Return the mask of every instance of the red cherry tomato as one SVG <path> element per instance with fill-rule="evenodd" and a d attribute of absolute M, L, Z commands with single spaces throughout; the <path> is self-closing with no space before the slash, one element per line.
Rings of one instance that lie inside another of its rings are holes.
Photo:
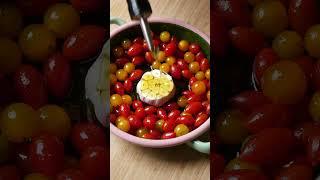
<path fill-rule="evenodd" d="M 262 92 L 252 91 L 245 91 L 231 98 L 229 102 L 233 108 L 239 109 L 241 111 L 247 114 L 250 114 L 255 108 L 267 103 L 271 102 L 270 101 L 267 97 L 264 96 Z"/>
<path fill-rule="evenodd" d="M 130 115 L 128 118 L 128 120 L 130 124 L 130 128 L 132 128 L 137 129 L 142 127 L 142 125 L 143 125 L 141 120 L 135 115 Z"/>
<path fill-rule="evenodd" d="M 173 78 L 177 79 L 181 79 L 182 74 L 181 73 L 181 69 L 175 64 L 173 64 L 170 68 L 170 73 Z"/>
<path fill-rule="evenodd" d="M 275 165 L 284 160 L 292 149 L 295 143 L 295 139 L 291 130 L 286 128 L 269 128 L 264 130 L 263 130 L 257 134 L 252 137 L 244 144 L 240 154 L 240 159 L 246 161 L 251 162 L 258 165 Z"/>
<path fill-rule="evenodd" d="M 72 143 L 76 149 L 80 152 L 82 152 L 89 147 L 96 146 L 106 146 L 106 135 L 103 129 L 102 129 L 98 126 L 92 123 L 76 123 L 73 127 L 71 131 L 71 139 Z"/>
<path fill-rule="evenodd" d="M 312 179 L 313 177 L 313 170 L 310 166 L 298 164 L 293 164 L 288 167 L 286 167 L 282 168 L 278 174 L 275 179 L 276 180 L 288 179 L 288 180 L 292 179 L 292 180 L 296 179 L 305 180 Z"/>
<path fill-rule="evenodd" d="M 194 115 L 195 114 L 199 113 L 202 109 L 203 107 L 201 103 L 202 102 L 193 102 L 189 104 L 188 104 L 185 109 L 185 112 L 189 113 Z"/>
<path fill-rule="evenodd" d="M 154 62 L 154 58 L 151 52 L 146 52 L 145 54 L 145 58 L 148 63 L 151 64 Z"/>
<path fill-rule="evenodd" d="M 163 108 L 168 112 L 170 112 L 174 110 L 179 109 L 179 104 L 178 106 L 177 102 L 172 102 L 165 104 Z"/>
<path fill-rule="evenodd" d="M 165 121 L 162 127 L 162 128 L 165 133 L 172 132 L 173 132 L 176 125 L 176 120 L 174 119 L 167 119 L 169 120 Z"/>
<path fill-rule="evenodd" d="M 174 55 L 175 51 L 177 50 L 177 46 L 176 43 L 171 42 L 171 43 L 168 44 L 164 50 L 166 56 L 170 56 Z"/>
<path fill-rule="evenodd" d="M 146 114 L 148 115 L 155 114 L 157 112 L 157 108 L 154 106 L 146 106 L 148 107 L 144 107 L 146 108 L 144 109 Z"/>
<path fill-rule="evenodd" d="M 171 43 L 177 44 L 178 42 L 177 37 L 173 35 L 170 40 Z"/>
<path fill-rule="evenodd" d="M 93 56 L 97 55 L 101 49 L 104 43 L 106 35 L 106 29 L 102 27 L 94 25 L 84 25 L 67 37 L 67 38 L 64 43 L 63 48 L 63 55 L 72 61 L 77 61 L 92 57 Z"/>
<path fill-rule="evenodd" d="M 17 70 L 14 75 L 14 77 L 15 89 L 21 101 L 32 106 L 33 108 L 37 109 L 41 107 L 47 103 L 48 99 L 47 91 L 45 87 L 44 81 L 42 75 L 33 66 L 29 65 L 21 65 Z"/>
<path fill-rule="evenodd" d="M 60 1 L 58 0 L 44 0 L 46 1 L 40 0 L 27 0 L 29 1 L 21 0 L 17 0 L 17 5 L 24 15 L 29 16 L 40 16 L 44 14 L 45 12 L 49 7 L 50 6 Z"/>
<path fill-rule="evenodd" d="M 139 80 L 142 76 L 144 72 L 140 69 L 138 69 L 134 70 L 131 74 L 130 73 L 129 80 L 134 81 L 135 81 Z"/>
<path fill-rule="evenodd" d="M 264 48 L 256 55 L 253 66 L 253 72 L 256 79 L 257 83 L 260 83 L 261 78 L 265 70 L 273 64 L 279 60 L 279 58 L 275 51 L 271 48 Z"/>
<path fill-rule="evenodd" d="M 304 122 L 299 124 L 294 131 L 294 135 L 296 138 L 300 143 L 300 144 L 304 145 L 308 143 L 309 138 L 316 135 L 320 135 L 320 126 L 317 124 L 310 122 Z"/>
<path fill-rule="evenodd" d="M 70 0 L 72 6 L 80 12 L 87 13 L 92 13 L 102 9 L 103 5 L 104 5 L 103 0 Z"/>
<path fill-rule="evenodd" d="M 142 37 L 136 37 L 133 41 L 133 43 L 137 43 L 138 44 L 143 45 L 143 41 L 144 41 Z"/>
<path fill-rule="evenodd" d="M 123 68 L 125 64 L 129 62 L 129 59 L 127 58 L 122 57 L 122 58 L 115 59 L 117 60 L 115 62 L 116 64 L 119 69 Z"/>
<path fill-rule="evenodd" d="M 131 92 L 133 88 L 133 84 L 131 80 L 128 79 L 124 81 L 123 86 L 125 91 L 127 92 Z M 118 92 L 117 94 L 119 94 Z"/>
<path fill-rule="evenodd" d="M 219 13 L 224 19 L 229 26 L 246 26 L 250 25 L 251 17 L 248 5 L 246 1 L 240 0 L 216 0 L 213 6 L 213 11 Z"/>
<path fill-rule="evenodd" d="M 18 169 L 14 166 L 10 165 L 4 165 L 6 166 L 1 166 L 0 169 L 0 179 L 7 180 L 19 180 L 21 179 L 19 173 Z"/>
<path fill-rule="evenodd" d="M 312 0 L 291 0 L 290 2 L 288 14 L 289 18 L 289 21 L 291 28 L 299 33 L 303 36 L 308 29 L 310 27 L 315 24 L 319 22 L 318 18 L 319 18 L 318 14 L 317 5 L 316 1 Z"/>
<path fill-rule="evenodd" d="M 229 43 L 228 32 L 228 30 L 225 23 L 224 24 L 224 20 L 215 13 L 211 13 L 214 15 L 211 18 L 211 22 L 213 27 L 214 27 L 212 30 L 213 37 L 212 35 L 211 39 L 213 43 L 212 48 L 214 54 L 218 56 L 223 56 L 226 54 Z M 198 61 L 198 62 L 205 57 L 203 53 L 202 52 L 198 52 L 196 55 L 196 61 Z"/>
<path fill-rule="evenodd" d="M 263 174 L 262 173 L 255 170 L 233 170 L 224 173 L 217 177 L 216 180 L 232 180 L 230 179 L 239 180 L 267 180 L 268 178 Z"/>
<path fill-rule="evenodd" d="M 252 133 L 257 133 L 263 130 L 263 129 L 275 127 L 288 127 L 290 124 L 291 120 L 290 113 L 288 108 L 284 106 L 275 104 L 265 104 L 255 109 L 248 117 L 246 122 L 245 123 L 248 130 Z"/>
<path fill-rule="evenodd" d="M 264 47 L 265 47 L 266 42 L 265 41 L 263 35 L 252 28 L 244 27 L 235 27 L 231 29 L 229 33 L 229 36 L 234 47 L 235 47 L 241 51 L 243 53 L 247 55 L 254 56 L 260 50 Z"/>
<path fill-rule="evenodd" d="M 127 54 L 132 57 L 140 55 L 144 50 L 143 46 L 141 44 L 135 43 L 128 49 L 128 50 Z"/>
<path fill-rule="evenodd" d="M 305 74 L 309 81 L 312 77 L 312 75 L 314 64 L 314 59 L 312 57 L 308 56 L 302 56 L 304 57 L 297 58 L 294 60 L 302 69 L 305 73 Z"/>
<path fill-rule="evenodd" d="M 157 116 L 161 119 L 166 120 L 167 118 L 167 114 L 165 110 L 161 108 L 160 107 L 157 111 Z"/>
<path fill-rule="evenodd" d="M 126 117 L 128 117 L 129 116 L 131 112 L 130 111 L 130 106 L 127 104 L 121 104 L 119 107 L 120 115 Z"/>
<path fill-rule="evenodd" d="M 150 128 L 149 133 L 153 140 L 154 139 L 160 139 L 161 138 L 161 134 L 158 130 L 152 129 L 151 130 Z"/>
<path fill-rule="evenodd" d="M 198 115 L 195 121 L 194 126 L 197 127 L 201 126 L 202 124 L 208 120 L 209 116 L 206 114 L 202 114 Z"/>
<path fill-rule="evenodd" d="M 124 95 L 125 91 L 124 86 L 121 82 L 116 82 L 114 86 L 114 90 L 117 94 L 122 95 Z"/>
<path fill-rule="evenodd" d="M 107 148 L 96 146 L 97 147 L 92 147 L 87 149 L 82 156 L 80 160 L 80 170 L 85 174 L 91 177 L 91 179 L 107 179 L 109 172 L 109 156 L 107 152 Z"/>
<path fill-rule="evenodd" d="M 208 59 L 204 58 L 200 61 L 200 67 L 201 71 L 205 72 L 206 70 L 210 68 L 210 64 Z"/>
<path fill-rule="evenodd" d="M 189 51 L 193 53 L 194 54 L 198 54 L 196 53 L 200 52 L 201 48 L 198 44 L 194 43 L 191 43 L 189 46 Z"/>
<path fill-rule="evenodd" d="M 144 58 L 141 56 L 136 56 L 132 58 L 132 63 L 136 66 L 142 65 L 144 62 Z"/>
<path fill-rule="evenodd" d="M 77 169 L 67 169 L 63 171 L 58 174 L 56 180 L 89 180 L 89 177 L 86 177 L 88 176 L 79 170 Z"/>
<path fill-rule="evenodd" d="M 192 73 L 189 69 L 185 69 L 181 71 L 182 76 L 186 79 L 189 79 L 193 77 L 193 74 Z"/>
<path fill-rule="evenodd" d="M 169 139 L 177 137 L 176 136 L 175 132 L 165 132 L 167 133 L 163 133 L 161 137 L 161 139 Z"/>
<path fill-rule="evenodd" d="M 188 103 L 195 102 L 200 102 L 202 100 L 201 96 L 194 94 L 190 95 L 187 99 Z"/>
<path fill-rule="evenodd" d="M 155 115 L 149 115 L 143 119 L 143 123 L 144 127 L 150 130 L 151 129 L 155 129 L 155 127 L 157 119 Z"/>
<path fill-rule="evenodd" d="M 188 63 L 183 59 L 178 59 L 177 61 L 177 65 L 179 69 L 183 70 L 187 70 L 189 67 L 188 68 Z"/>
<path fill-rule="evenodd" d="M 50 94 L 57 98 L 64 98 L 67 94 L 69 92 L 71 81 L 71 72 L 70 65 L 67 59 L 64 57 L 59 53 L 57 53 L 49 58 L 45 63 L 43 67 L 43 71 L 47 87 Z"/>
<path fill-rule="evenodd" d="M 217 177 L 221 174 L 223 173 L 225 167 L 225 163 L 226 163 L 224 158 L 223 156 L 213 152 L 213 154 L 211 154 L 211 164 L 214 164 L 214 166 L 209 166 L 211 167 L 211 171 L 213 176 L 214 177 L 210 179 L 215 179 Z"/>
<path fill-rule="evenodd" d="M 187 91 L 183 91 L 182 94 L 184 96 L 187 98 L 189 98 L 194 95 L 196 95 L 190 90 L 185 90 Z"/>
<path fill-rule="evenodd" d="M 40 135 L 40 136 L 32 138 L 32 142 L 29 147 L 30 158 L 31 162 L 32 171 L 44 174 L 48 176 L 52 176 L 59 172 L 61 169 L 63 164 L 64 152 L 64 146 L 62 142 L 55 136 L 47 135 Z"/>
<path fill-rule="evenodd" d="M 134 100 L 132 104 L 133 109 L 135 109 L 135 110 L 139 107 L 143 108 L 143 103 L 139 100 Z"/>
<path fill-rule="evenodd" d="M 191 77 L 189 81 L 189 86 L 191 87 L 193 83 L 197 82 L 198 81 L 195 77 Z"/>
<path fill-rule="evenodd" d="M 175 109 L 176 110 L 173 110 L 169 113 L 167 117 L 169 118 L 167 119 L 175 119 L 175 120 L 179 117 L 181 112 L 179 110 Z"/>
<path fill-rule="evenodd" d="M 200 51 L 201 52 L 197 53 L 195 57 L 197 62 L 201 62 L 202 59 L 205 58 L 205 54 L 204 53 Z M 226 36 L 228 36 L 228 33 L 226 33 Z M 219 53 L 215 53 L 218 55 L 219 55 Z"/>
<path fill-rule="evenodd" d="M 146 113 L 143 107 L 137 107 L 135 111 L 135 115 L 140 119 L 144 119 L 146 117 Z"/>
<path fill-rule="evenodd" d="M 195 120 L 192 116 L 188 115 L 183 115 L 185 116 L 179 116 L 176 120 L 176 124 L 183 124 L 187 126 L 193 126 L 195 122 Z"/>

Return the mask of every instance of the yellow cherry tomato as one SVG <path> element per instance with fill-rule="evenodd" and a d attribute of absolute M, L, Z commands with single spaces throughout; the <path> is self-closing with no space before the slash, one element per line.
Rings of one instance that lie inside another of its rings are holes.
<path fill-rule="evenodd" d="M 189 49 L 189 42 L 185 40 L 181 40 L 178 44 L 178 47 L 180 50 L 185 52 L 186 51 Z"/>
<path fill-rule="evenodd" d="M 175 132 L 177 137 L 182 136 L 188 133 L 189 133 L 189 129 L 186 125 L 182 124 L 177 125 L 174 129 L 174 133 Z"/>
<path fill-rule="evenodd" d="M 135 65 L 133 63 L 129 62 L 125 64 L 123 68 L 125 72 L 126 71 L 128 73 L 130 73 L 134 71 L 135 69 Z"/>
<path fill-rule="evenodd" d="M 109 65 L 110 69 L 110 73 L 112 74 L 115 74 L 117 70 L 117 65 L 114 63 L 110 63 L 110 67 Z"/>
<path fill-rule="evenodd" d="M 132 100 L 131 96 L 130 96 L 126 94 L 127 95 L 123 95 L 122 98 L 122 102 L 126 104 L 131 105 L 132 104 Z"/>
<path fill-rule="evenodd" d="M 170 40 L 171 35 L 170 34 L 168 31 L 164 31 L 160 33 L 160 40 L 163 42 L 169 42 Z"/>
<path fill-rule="evenodd" d="M 190 63 L 194 61 L 195 59 L 195 55 L 194 54 L 190 52 L 186 52 L 184 55 L 184 58 L 186 62 Z"/>
<path fill-rule="evenodd" d="M 172 56 L 166 58 L 166 63 L 170 64 L 168 65 L 172 65 L 176 62 L 176 58 Z"/>
<path fill-rule="evenodd" d="M 110 98 L 110 102 L 113 107 L 115 107 L 120 105 L 124 102 L 122 102 L 122 97 L 118 94 L 113 94 Z"/>
<path fill-rule="evenodd" d="M 170 71 L 170 65 L 166 63 L 163 63 L 162 65 L 161 63 L 160 70 L 167 73 Z"/>
<path fill-rule="evenodd" d="M 117 69 L 116 76 L 119 81 L 125 81 L 127 79 L 128 75 L 128 74 L 125 70 L 121 69 L 119 69 L 118 71 Z"/>

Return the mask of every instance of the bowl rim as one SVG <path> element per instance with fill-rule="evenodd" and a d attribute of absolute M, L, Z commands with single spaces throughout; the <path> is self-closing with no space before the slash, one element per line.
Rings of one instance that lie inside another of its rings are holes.
<path fill-rule="evenodd" d="M 207 121 L 197 128 L 185 135 L 179 137 L 171 138 L 173 139 L 156 140 L 144 139 L 130 134 L 126 132 L 124 132 L 119 129 L 111 123 L 110 124 L 110 131 L 117 136 L 132 143 L 140 145 L 146 147 L 160 148 L 176 146 L 191 141 L 195 139 L 207 131 L 210 127 L 210 116 Z M 207 42 L 210 47 L 210 37 L 196 28 L 180 20 L 179 20 L 172 18 L 168 18 L 152 17 L 147 20 L 151 23 L 162 23 L 178 25 L 187 29 L 188 29 L 197 34 Z M 116 35 L 124 30 L 128 29 L 139 24 L 139 22 L 137 21 L 132 21 L 124 24 L 118 27 L 110 33 L 110 40 Z"/>

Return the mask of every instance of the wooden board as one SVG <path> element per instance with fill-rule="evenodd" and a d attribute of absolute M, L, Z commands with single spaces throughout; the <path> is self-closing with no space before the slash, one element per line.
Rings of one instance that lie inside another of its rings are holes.
<path fill-rule="evenodd" d="M 185 145 L 177 146 L 179 147 L 160 149 L 144 148 L 127 142 L 111 134 L 110 140 L 111 180 L 184 180 L 206 180 L 210 179 L 210 163 L 209 156 L 197 152 Z M 205 33 L 210 34 L 210 0 L 149 0 L 153 9 L 153 17 L 168 17 L 180 19 L 189 24 L 194 26 Z M 110 15 L 112 16 L 119 17 L 127 21 L 130 21 L 130 17 L 128 13 L 126 1 L 124 0 L 111 0 L 110 9 L 111 7 Z M 118 27 L 113 25 L 112 25 L 110 31 Z"/>

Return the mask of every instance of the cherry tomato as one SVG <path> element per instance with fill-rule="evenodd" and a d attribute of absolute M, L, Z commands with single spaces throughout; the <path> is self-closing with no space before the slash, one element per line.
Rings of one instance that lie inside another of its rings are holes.
<path fill-rule="evenodd" d="M 200 62 L 200 69 L 201 71 L 205 71 L 210 68 L 209 60 L 205 58 L 203 58 Z"/>
<path fill-rule="evenodd" d="M 188 69 L 185 69 L 181 71 L 182 76 L 186 79 L 189 79 L 193 77 L 193 73 Z"/>
<path fill-rule="evenodd" d="M 315 65 L 313 58 L 312 58 L 309 56 L 304 56 L 294 59 L 294 63 L 295 61 L 301 68 L 305 73 L 306 76 L 308 80 L 308 82 L 312 79 L 313 69 L 315 67 L 314 63 Z"/>
<path fill-rule="evenodd" d="M 194 95 L 201 95 L 205 93 L 206 91 L 206 86 L 204 82 L 202 81 L 198 81 L 194 82 L 191 86 L 191 90 L 196 94 Z"/>
<path fill-rule="evenodd" d="M 150 128 L 149 133 L 153 140 L 154 139 L 160 139 L 161 138 L 161 134 L 158 130 L 152 129 L 151 130 Z"/>
<path fill-rule="evenodd" d="M 55 136 L 48 135 L 44 134 L 44 135 L 37 136 L 33 138 L 32 137 L 32 142 L 29 147 L 29 149 L 31 164 L 33 172 L 43 173 L 44 174 L 49 176 L 53 176 L 54 175 L 61 170 L 63 164 L 64 150 L 64 146 L 62 142 Z"/>
<path fill-rule="evenodd" d="M 287 28 L 288 24 L 288 20 L 287 11 L 283 4 L 279 1 L 265 1 L 261 3 L 254 7 L 253 16 L 253 25 L 255 29 L 259 32 L 263 33 L 265 36 L 270 37 L 274 37 L 281 32 Z"/>
<path fill-rule="evenodd" d="M 36 24 L 32 24 L 28 26 L 24 28 L 24 29 L 20 35 L 19 40 L 19 44 L 24 55 L 32 62 L 42 62 L 48 58 L 56 49 L 56 38 L 52 32 L 46 27 L 44 25 Z"/>
<path fill-rule="evenodd" d="M 320 38 L 320 25 L 318 24 L 309 28 L 305 35 L 305 39 L 304 43 L 305 43 L 304 45 L 306 49 L 310 56 L 317 58 L 320 58 L 320 54 L 319 52 L 320 48 L 317 46 L 317 42 L 319 42 Z"/>
<path fill-rule="evenodd" d="M 320 126 L 317 124 L 310 122 L 304 122 L 299 124 L 294 131 L 294 135 L 299 142 L 299 143 L 303 145 L 308 143 L 309 138 L 315 135 L 319 134 L 320 130 Z"/>
<path fill-rule="evenodd" d="M 143 41 L 144 41 L 142 37 L 136 37 L 133 41 L 133 43 L 137 43 L 138 44 L 143 45 Z"/>
<path fill-rule="evenodd" d="M 195 120 L 194 126 L 197 127 L 201 126 L 202 124 L 208 120 L 209 116 L 206 114 L 200 114 L 200 116 L 199 114 Z"/>
<path fill-rule="evenodd" d="M 130 106 L 127 104 L 121 104 L 119 107 L 120 115 L 126 117 L 128 117 L 129 116 L 131 112 L 130 111 Z"/>
<path fill-rule="evenodd" d="M 157 116 L 161 119 L 167 119 L 167 114 L 165 110 L 161 108 L 157 109 Z"/>
<path fill-rule="evenodd" d="M 318 60 L 313 64 L 312 75 L 312 80 L 311 78 L 313 87 L 315 90 L 320 90 L 320 60 Z"/>
<path fill-rule="evenodd" d="M 144 127 L 150 130 L 151 129 L 155 129 L 155 127 L 157 119 L 155 115 L 150 115 L 146 116 L 143 120 L 143 123 Z"/>
<path fill-rule="evenodd" d="M 169 118 L 167 119 L 175 119 L 175 120 L 179 117 L 180 113 L 180 111 L 176 109 L 174 110 L 173 110 L 169 113 L 167 117 Z"/>
<path fill-rule="evenodd" d="M 58 174 L 56 180 L 69 180 L 67 179 L 74 180 L 89 180 L 89 177 L 81 171 L 76 169 L 67 169 L 63 171 Z"/>
<path fill-rule="evenodd" d="M 12 104 L 8 106 L 2 111 L 1 120 L 1 124 L 0 129 L 1 127 L 2 132 L 4 132 L 10 141 L 17 142 L 22 142 L 25 138 L 29 138 L 37 134 L 39 129 L 39 117 L 35 110 L 30 106 L 26 104 L 20 103 L 15 103 L 17 104 Z"/>
<path fill-rule="evenodd" d="M 211 166 L 210 165 L 211 170 L 211 174 L 213 174 L 213 178 L 211 179 L 214 179 L 219 176 L 219 175 L 223 173 L 225 167 L 225 163 L 226 163 L 224 158 L 223 156 L 213 152 L 213 154 L 211 154 L 211 163 L 215 165 Z"/>
<path fill-rule="evenodd" d="M 177 65 L 179 69 L 183 70 L 187 70 L 188 68 L 188 63 L 182 59 L 178 59 L 177 61 Z"/>
<path fill-rule="evenodd" d="M 259 132 L 263 130 L 263 129 L 275 127 L 287 127 L 290 125 L 291 121 L 290 113 L 288 108 L 287 107 L 275 104 L 265 104 L 255 109 L 248 117 L 246 122 L 246 126 L 249 131 L 254 134 Z"/>
<path fill-rule="evenodd" d="M 114 107 L 120 106 L 123 102 L 122 101 L 122 97 L 118 94 L 113 94 L 110 98 L 110 104 Z"/>
<path fill-rule="evenodd" d="M 145 57 L 146 61 L 150 64 L 153 63 L 155 59 L 154 58 L 151 52 L 147 52 L 145 53 Z"/>
<path fill-rule="evenodd" d="M 124 89 L 125 91 L 124 86 L 121 82 L 116 82 L 114 86 L 114 90 L 116 93 L 120 95 L 124 95 Z"/>
<path fill-rule="evenodd" d="M 315 92 L 310 102 L 309 107 L 309 112 L 312 118 L 315 122 L 319 122 L 320 120 L 320 103 L 319 105 L 320 101 L 320 92 Z"/>
<path fill-rule="evenodd" d="M 317 133 L 317 135 L 311 135 L 308 139 L 308 141 L 306 145 L 305 146 L 305 151 L 306 151 L 309 162 L 311 162 L 313 167 L 319 164 L 320 160 L 319 156 L 320 152 L 320 137 Z"/>
<path fill-rule="evenodd" d="M 178 44 L 178 46 L 179 50 L 184 51 L 184 52 L 188 50 L 189 48 L 189 42 L 185 40 L 181 40 Z"/>
<path fill-rule="evenodd" d="M 194 61 L 195 57 L 195 55 L 194 54 L 190 52 L 186 52 L 184 55 L 184 60 L 188 63 L 192 63 Z M 189 68 L 190 70 L 190 66 L 189 64 Z"/>
<path fill-rule="evenodd" d="M 23 18 L 21 13 L 19 9 L 13 5 L 11 4 L 5 3 L 1 3 L 0 8 L 0 27 L 1 25 L 0 35 L 4 37 L 17 37 L 22 28 L 23 22 Z"/>
<path fill-rule="evenodd" d="M 191 43 L 189 47 L 189 51 L 193 53 L 194 54 L 198 54 L 196 53 L 200 52 L 201 48 L 197 43 Z"/>
<path fill-rule="evenodd" d="M 134 100 L 132 104 L 133 109 L 135 109 L 135 110 L 139 107 L 143 108 L 143 103 L 139 100 Z"/>
<path fill-rule="evenodd" d="M 181 79 L 182 74 L 181 73 L 181 69 L 179 69 L 179 67 L 177 65 L 173 64 L 170 68 L 170 73 L 173 78 L 177 79 Z"/>
<path fill-rule="evenodd" d="M 274 50 L 279 56 L 280 58 L 284 59 L 288 59 L 295 58 L 301 56 L 304 52 L 304 43 L 302 38 L 297 32 L 293 31 L 283 31 L 283 32 L 277 35 L 273 41 L 272 46 Z"/>
<path fill-rule="evenodd" d="M 247 114 L 251 113 L 254 109 L 255 108 L 267 103 L 270 102 L 263 94 L 262 92 L 252 91 L 245 91 L 231 98 L 229 101 L 232 107 L 238 109 Z"/>
<path fill-rule="evenodd" d="M 225 171 L 240 170 L 246 170 L 244 169 L 250 170 L 254 170 L 260 172 L 261 172 L 261 170 L 257 165 L 247 162 L 243 161 L 238 158 L 236 158 L 232 160 L 226 165 Z"/>
<path fill-rule="evenodd" d="M 200 62 L 204 57 L 205 59 L 205 54 L 204 53 L 200 51 L 201 52 L 197 53 L 195 57 L 197 62 Z M 228 38 L 228 35 L 227 36 Z"/>
<path fill-rule="evenodd" d="M 170 112 L 174 110 L 179 109 L 179 105 L 175 102 L 171 102 L 166 104 L 165 104 L 163 108 L 168 112 Z"/>
<path fill-rule="evenodd" d="M 123 47 L 119 46 L 115 47 L 113 50 L 113 54 L 116 58 L 120 58 L 124 56 L 125 54 Z"/>
<path fill-rule="evenodd" d="M 66 113 L 64 109 L 56 105 L 46 105 L 38 110 L 39 115 L 40 119 L 40 129 L 45 132 L 51 133 L 51 134 L 61 138 L 66 138 L 69 134 L 71 127 L 71 121 L 67 113 Z"/>
<path fill-rule="evenodd" d="M 125 64 L 129 62 L 129 59 L 122 57 L 124 58 L 120 58 L 116 59 L 115 63 L 119 69 L 123 68 Z M 115 70 L 115 74 L 116 72 L 118 70 Z"/>
<path fill-rule="evenodd" d="M 170 40 L 171 35 L 170 34 L 168 31 L 164 31 L 160 33 L 160 40 L 163 42 L 169 42 Z"/>
<path fill-rule="evenodd" d="M 0 63 L 0 72 L 5 74 L 12 73 L 18 68 L 21 63 L 22 59 L 22 54 L 21 50 L 18 46 L 14 41 L 7 38 L 0 38 L 0 54 L 1 58 Z M 1 10 L 0 8 L 0 12 L 1 14 Z M 1 24 L 1 19 L 0 22 Z"/>
<path fill-rule="evenodd" d="M 80 12 L 87 13 L 93 13 L 102 9 L 103 9 L 104 1 L 100 0 L 70 0 L 72 6 Z"/>
<path fill-rule="evenodd" d="M 255 170 L 235 170 L 227 172 L 226 172 L 217 177 L 216 180 L 228 180 L 232 179 L 239 180 L 252 180 L 256 179 L 263 180 L 267 180 L 268 178 L 262 173 Z"/>
<path fill-rule="evenodd" d="M 175 132 L 165 132 L 167 133 L 163 133 L 161 137 L 161 139 L 169 139 L 177 137 L 176 136 Z"/>
<path fill-rule="evenodd" d="M 291 130 L 286 128 L 270 128 L 263 130 L 251 138 L 244 144 L 240 154 L 240 159 L 245 161 L 254 163 L 258 165 L 273 165 L 277 164 L 283 160 L 289 153 L 292 149 L 295 143 L 295 139 Z"/>
<path fill-rule="evenodd" d="M 240 111 L 232 110 L 231 111 L 227 111 L 220 114 L 217 119 L 215 126 L 215 131 L 218 137 L 221 141 L 222 142 L 226 144 L 239 144 L 246 138 L 248 134 L 247 130 L 244 125 L 243 122 L 245 118 L 244 113 L 243 115 Z"/>
<path fill-rule="evenodd" d="M 71 134 L 71 139 L 72 143 L 76 149 L 80 152 L 84 152 L 86 148 L 94 146 L 106 146 L 106 135 L 103 129 L 102 129 L 98 126 L 92 123 L 77 123 L 72 127 Z"/>
<path fill-rule="evenodd" d="M 48 28 L 50 30 L 55 33 L 56 36 L 60 38 L 64 38 L 74 31 L 80 24 L 80 17 L 78 13 L 71 5 L 64 3 L 59 3 L 50 7 L 46 12 L 44 16 L 44 23 Z"/>
<path fill-rule="evenodd" d="M 177 45 L 176 44 L 171 42 L 172 43 L 169 43 L 166 47 L 164 51 L 166 56 L 170 56 L 174 55 L 174 54 L 177 49 Z"/>
<path fill-rule="evenodd" d="M 185 111 L 186 112 L 194 115 L 195 114 L 199 113 L 202 109 L 203 108 L 201 103 L 199 102 L 192 102 L 186 106 Z"/>
<path fill-rule="evenodd" d="M 106 31 L 107 30 L 102 27 L 94 25 L 82 25 L 84 26 L 80 26 L 77 30 L 70 34 L 64 42 L 63 49 L 63 55 L 68 58 L 72 61 L 77 61 L 92 57 L 93 56 L 97 55 L 97 54 L 101 49 L 104 43 L 106 36 Z"/>
<path fill-rule="evenodd" d="M 157 108 L 154 106 L 148 106 L 144 108 L 146 114 L 148 115 L 155 114 L 157 112 Z"/>
<path fill-rule="evenodd" d="M 16 166 L 10 165 L 4 165 L 6 166 L 1 166 L 0 169 L 0 179 L 7 180 L 20 180 L 20 177 L 19 172 Z"/>
<path fill-rule="evenodd" d="M 124 90 L 127 92 L 131 92 L 133 88 L 133 84 L 131 80 L 128 79 L 124 81 L 123 86 Z"/>
<path fill-rule="evenodd" d="M 229 26 L 239 26 L 241 25 L 246 26 L 250 25 L 250 12 L 246 2 L 245 1 L 231 0 L 225 0 L 227 1 L 221 0 L 216 0 L 213 6 L 214 8 L 213 12 L 214 11 L 218 13 L 224 18 Z"/>
<path fill-rule="evenodd" d="M 57 53 L 50 57 L 45 63 L 43 67 L 43 72 L 46 84 L 48 88 L 49 93 L 55 97 L 61 99 L 65 97 L 69 92 L 71 84 L 71 69 L 68 60 L 59 53 Z"/>
<path fill-rule="evenodd" d="M 134 81 L 140 80 L 140 79 L 142 76 L 144 72 L 140 69 L 138 69 L 134 70 L 131 74 L 130 73 L 129 80 Z"/>
<path fill-rule="evenodd" d="M 47 1 L 39 0 L 27 0 L 29 1 L 21 0 L 17 0 L 17 5 L 21 11 L 22 11 L 23 15 L 30 16 L 40 16 L 44 14 L 44 13 L 48 8 L 50 6 L 58 2 L 58 0 L 45 0 Z"/>
<path fill-rule="evenodd" d="M 176 120 L 174 119 L 167 119 L 169 120 L 165 121 L 162 128 L 165 133 L 172 132 L 173 132 L 176 125 Z"/>
<path fill-rule="evenodd" d="M 275 180 L 290 179 L 303 179 L 307 180 L 308 179 L 312 179 L 313 177 L 313 172 L 312 168 L 306 165 L 294 164 L 287 167 L 282 168 L 276 177 Z"/>
<path fill-rule="evenodd" d="M 308 29 L 310 27 L 318 22 L 318 17 L 319 17 L 317 13 L 317 5 L 316 1 L 310 0 L 305 0 L 301 1 L 297 0 L 291 0 L 290 3 L 288 12 L 289 20 L 290 25 L 293 30 L 297 31 L 300 35 L 304 36 L 305 33 Z"/>
<path fill-rule="evenodd" d="M 307 85 L 306 81 L 306 77 L 302 69 L 295 63 L 291 61 L 283 60 L 276 63 L 268 68 L 263 75 L 261 82 L 264 95 L 270 98 L 273 102 L 285 104 L 293 104 L 298 102 L 304 97 Z"/>
<path fill-rule="evenodd" d="M 116 121 L 116 125 L 119 130 L 120 128 L 120 130 L 125 132 L 129 132 L 131 127 L 129 122 L 127 118 L 123 116 L 119 116 L 119 117 Z"/>
<path fill-rule="evenodd" d="M 127 54 L 132 57 L 140 55 L 144 50 L 142 45 L 137 43 L 135 43 L 128 49 L 128 53 Z"/>
<path fill-rule="evenodd" d="M 187 126 L 191 126 L 194 125 L 195 121 L 195 120 L 192 116 L 188 115 L 183 115 L 185 116 L 180 116 L 176 119 L 176 123 L 179 124 L 183 124 Z"/>
<path fill-rule="evenodd" d="M 94 179 L 107 179 L 109 170 L 109 165 L 108 167 L 109 161 L 109 157 L 107 153 L 107 148 L 100 147 L 96 146 L 97 147 L 92 147 L 87 149 L 85 153 L 82 156 L 80 160 L 80 171 L 87 175 Z"/>
<path fill-rule="evenodd" d="M 136 66 L 142 65 L 144 62 L 145 61 L 143 57 L 141 56 L 136 56 L 132 58 L 132 63 Z"/>
<path fill-rule="evenodd" d="M 177 137 L 182 136 L 188 133 L 189 133 L 190 130 L 189 130 L 188 126 L 184 125 L 186 124 L 178 124 L 174 129 L 174 131 Z"/>
<path fill-rule="evenodd" d="M 146 113 L 143 107 L 137 107 L 135 111 L 135 114 L 138 118 L 143 119 L 146 117 Z"/>
<path fill-rule="evenodd" d="M 148 130 L 145 128 L 139 128 L 136 133 L 137 136 L 141 138 L 146 134 L 148 133 Z"/>
<path fill-rule="evenodd" d="M 252 28 L 244 27 L 235 27 L 231 29 L 229 33 L 229 36 L 234 47 L 235 47 L 240 50 L 244 54 L 253 56 L 254 55 L 265 46 L 266 43 L 262 34 L 261 34 Z"/>
<path fill-rule="evenodd" d="M 129 124 L 130 122 L 130 127 L 136 129 L 138 129 L 142 127 L 143 125 L 141 119 L 140 121 L 140 117 L 139 119 L 136 115 L 130 115 L 128 118 Z"/>
<path fill-rule="evenodd" d="M 260 83 L 260 81 L 264 72 L 266 71 L 266 69 L 275 63 L 279 60 L 279 58 L 277 54 L 273 49 L 269 48 L 263 48 L 256 56 L 253 65 L 253 71 L 255 78 L 258 83 Z"/>

